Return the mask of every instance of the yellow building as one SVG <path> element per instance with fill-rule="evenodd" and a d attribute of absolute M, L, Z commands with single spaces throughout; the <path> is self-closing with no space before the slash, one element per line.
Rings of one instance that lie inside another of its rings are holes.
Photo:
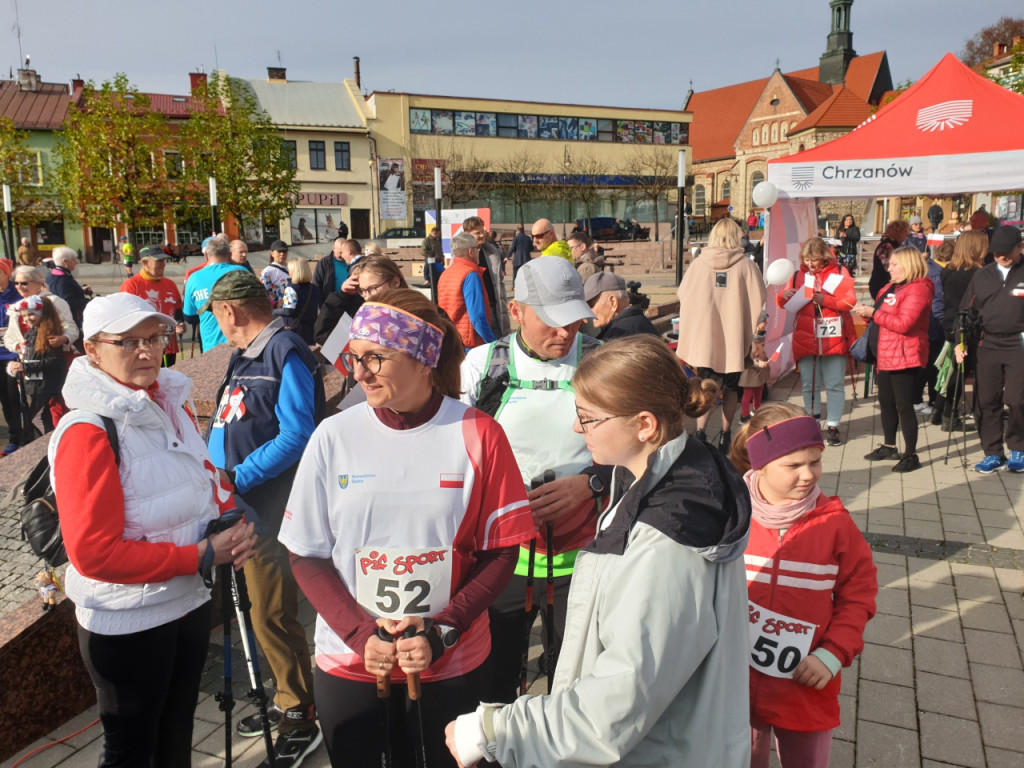
<path fill-rule="evenodd" d="M 278 128 L 282 138 L 294 153 L 297 177 L 301 187 L 291 219 L 279 223 L 280 238 L 294 245 L 323 245 L 324 253 L 337 235 L 339 224 L 343 222 L 349 229 L 349 236 L 362 239 L 371 236 L 374 205 L 370 170 L 371 142 L 368 133 L 366 103 L 353 79 L 337 83 L 327 83 L 287 80 L 285 68 L 269 67 L 266 80 L 247 80 L 262 107 Z"/>
<path fill-rule="evenodd" d="M 422 226 L 424 211 L 434 209 L 434 167 L 443 167 L 445 208 L 490 207 L 494 224 L 511 224 L 543 217 L 569 222 L 590 214 L 654 222 L 656 199 L 661 223 L 672 220 L 666 208 L 670 197 L 675 200 L 679 151 L 684 151 L 687 169 L 691 158 L 688 144 L 690 115 L 684 111 L 592 106 L 412 94 L 376 91 L 367 96 L 368 124 L 376 151 L 374 179 L 380 229 L 410 223 Z"/>

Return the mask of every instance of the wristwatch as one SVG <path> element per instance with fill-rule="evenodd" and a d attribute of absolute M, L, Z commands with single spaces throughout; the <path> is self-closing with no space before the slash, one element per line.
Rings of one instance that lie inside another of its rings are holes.
<path fill-rule="evenodd" d="M 441 640 L 443 646 L 445 650 L 449 650 L 454 647 L 460 638 L 461 634 L 458 629 L 452 626 L 440 624 L 434 624 L 435 628 Z"/>
<path fill-rule="evenodd" d="M 588 485 L 593 496 L 595 498 L 602 496 L 605 492 L 605 485 L 601 478 L 595 474 L 591 473 L 586 473 L 588 480 Z"/>

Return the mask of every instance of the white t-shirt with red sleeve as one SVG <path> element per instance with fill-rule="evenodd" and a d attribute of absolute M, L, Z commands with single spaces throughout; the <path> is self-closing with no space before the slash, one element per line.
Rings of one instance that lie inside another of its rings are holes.
<path fill-rule="evenodd" d="M 278 538 L 289 551 L 301 557 L 331 559 L 344 585 L 370 616 L 399 619 L 406 615 L 433 616 L 442 611 L 465 582 L 479 551 L 518 546 L 536 534 L 521 475 L 503 430 L 491 417 L 452 398 L 444 398 L 438 412 L 426 424 L 399 431 L 384 425 L 364 402 L 324 421 L 313 435 L 299 465 Z M 421 676 L 424 681 L 448 679 L 468 673 L 484 662 L 490 650 L 488 619 L 484 610 L 452 650 Z M 315 634 L 316 664 L 328 673 L 355 680 L 374 681 L 364 668 L 361 652 L 351 649 L 318 615 Z M 401 681 L 400 669 L 393 670 L 392 680 Z"/>

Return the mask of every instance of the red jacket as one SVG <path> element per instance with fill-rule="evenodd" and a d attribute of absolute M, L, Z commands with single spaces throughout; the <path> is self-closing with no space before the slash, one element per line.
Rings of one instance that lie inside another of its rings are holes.
<path fill-rule="evenodd" d="M 870 319 L 878 326 L 878 346 L 876 356 L 876 368 L 880 371 L 893 371 L 926 366 L 928 357 L 928 333 L 932 299 L 934 294 L 934 285 L 928 277 L 922 277 L 900 286 L 896 286 L 893 295 L 888 295 L 893 288 L 892 284 L 888 284 L 881 289 L 878 296 L 886 296 Z"/>
<path fill-rule="evenodd" d="M 753 519 L 745 555 L 749 600 L 768 610 L 817 625 L 810 650 L 822 648 L 832 653 L 846 668 L 863 648 L 863 635 L 866 624 L 874 614 L 878 585 L 871 550 L 839 498 L 821 494 L 818 506 L 790 528 L 780 542 L 778 531 L 765 528 Z M 820 691 L 797 683 L 790 679 L 769 676 L 752 667 L 750 671 L 750 704 L 753 717 L 784 729 L 807 732 L 831 729 L 840 724 L 838 698 L 842 676 L 838 674 Z"/>
<path fill-rule="evenodd" d="M 438 279 L 438 304 L 449 316 L 456 328 L 466 349 L 482 345 L 485 341 L 476 333 L 468 312 L 462 286 L 468 276 L 475 273 L 481 281 L 486 279 L 486 269 L 464 258 L 454 258 Z M 485 302 L 488 320 L 491 320 L 490 309 Z"/>
<path fill-rule="evenodd" d="M 821 290 L 823 284 L 833 273 L 849 277 L 848 271 L 833 260 L 815 276 L 815 291 L 823 293 L 823 303 L 821 307 L 813 302 L 808 303 L 796 315 L 792 340 L 794 361 L 809 355 L 847 355 L 853 339 L 853 323 L 848 311 L 857 303 L 853 280 L 840 292 L 834 295 Z M 841 318 L 840 335 L 832 338 L 822 338 L 820 352 L 815 335 L 815 319 L 820 318 Z M 809 271 L 805 263 L 794 275 L 786 289 L 801 287 Z M 782 298 L 784 291 L 779 291 L 776 297 L 777 306 L 784 307 L 786 300 Z"/>

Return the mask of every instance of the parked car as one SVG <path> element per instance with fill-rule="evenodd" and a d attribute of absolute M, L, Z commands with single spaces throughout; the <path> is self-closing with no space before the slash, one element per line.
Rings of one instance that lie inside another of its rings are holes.
<path fill-rule="evenodd" d="M 591 228 L 588 230 L 586 219 L 576 219 L 576 226 L 580 229 L 589 231 L 594 239 L 603 241 L 614 240 L 644 240 L 649 239 L 650 227 L 640 227 L 634 238 L 634 228 L 630 222 L 606 216 L 590 217 Z"/>
<path fill-rule="evenodd" d="M 422 227 L 394 227 L 386 230 L 378 236 L 367 241 L 378 244 L 382 249 L 408 247 L 419 247 L 426 235 Z"/>

